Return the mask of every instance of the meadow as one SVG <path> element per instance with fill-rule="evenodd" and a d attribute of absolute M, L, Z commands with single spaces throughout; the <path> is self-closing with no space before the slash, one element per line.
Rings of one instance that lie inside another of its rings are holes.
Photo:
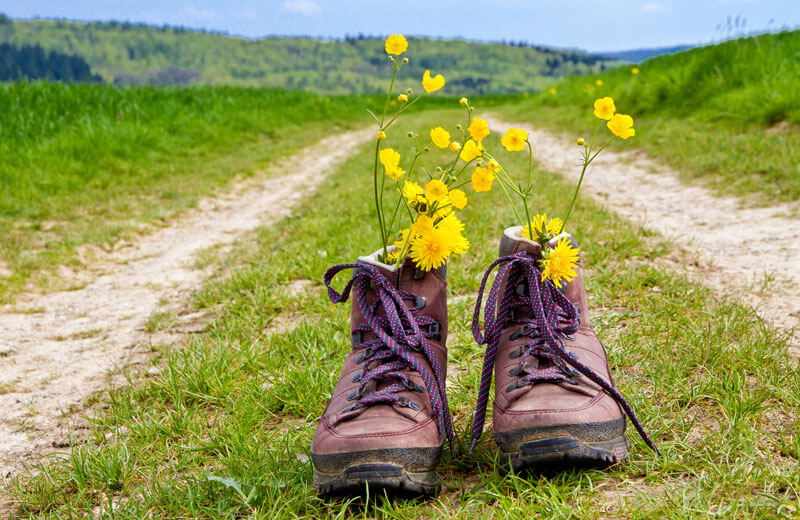
<path fill-rule="evenodd" d="M 509 117 L 522 118 L 560 131 L 585 132 L 592 119 L 583 108 L 599 97 L 610 96 L 636 119 L 637 136 L 631 142 L 673 167 L 686 181 L 698 181 L 723 194 L 739 196 L 757 204 L 800 200 L 800 148 L 794 144 L 800 134 L 800 72 L 797 62 L 800 51 L 800 31 L 788 31 L 734 40 L 650 59 L 637 66 L 638 74 L 632 74 L 633 65 L 616 68 L 599 75 L 572 77 L 554 86 L 554 93 L 546 90 L 505 110 Z"/>
<path fill-rule="evenodd" d="M 130 384 L 102 394 L 88 441 L 44 461 L 39 474 L 17 479 L 12 489 L 22 518 L 70 518 L 88 516 L 116 518 L 516 518 L 533 515 L 561 518 L 621 515 L 631 518 L 692 518 L 704 514 L 722 518 L 766 518 L 797 513 L 800 441 L 796 415 L 800 374 L 785 355 L 785 338 L 763 324 L 754 311 L 655 266 L 653 261 L 669 251 L 669 242 L 620 218 L 587 199 L 580 199 L 570 227 L 584 248 L 594 325 L 609 350 L 613 375 L 665 455 L 657 459 L 633 433 L 630 462 L 604 471 L 568 471 L 552 477 L 501 474 L 493 441 L 487 431 L 473 456 L 466 452 L 483 351 L 472 340 L 468 325 L 480 275 L 494 258 L 503 223 L 513 221 L 499 189 L 483 195 L 468 191 L 469 204 L 463 214 L 472 250 L 448 265 L 451 324 L 449 393 L 456 428 L 457 458 L 446 456 L 441 467 L 442 493 L 431 500 L 394 500 L 375 495 L 362 499 L 321 499 L 312 488 L 308 446 L 349 344 L 346 332 L 350 305 L 330 305 L 320 281 L 325 268 L 374 250 L 378 241 L 363 183 L 353 182 L 353 173 L 371 170 L 369 144 L 320 184 L 319 191 L 290 218 L 244 238 L 233 252 L 218 260 L 218 275 L 189 305 L 212 312 L 214 318 L 202 332 L 188 336 L 185 349 L 156 344 L 155 375 L 128 374 Z M 537 169 L 535 209 L 560 214 L 564 213 L 570 188 L 551 173 Z M 456 123 L 457 111 L 433 110 L 418 114 L 393 131 L 389 144 L 407 154 L 406 130 Z M 503 155 L 507 165 L 521 172 L 527 158 Z M 499 149 L 498 136 L 488 137 L 491 147 Z M 491 208 L 494 219 L 478 218 Z"/>
<path fill-rule="evenodd" d="M 165 88 L 120 88 L 104 85 L 67 85 L 41 82 L 0 84 L 0 181 L 0 258 L 5 276 L 0 279 L 0 299 L 7 299 L 20 290 L 64 289 L 51 271 L 58 265 L 81 266 L 75 257 L 76 247 L 86 244 L 107 248 L 146 225 L 158 223 L 194 203 L 201 196 L 226 185 L 232 178 L 252 176 L 280 157 L 322 137 L 333 128 L 345 128 L 364 121 L 366 97 L 326 97 L 295 91 L 222 87 Z"/>

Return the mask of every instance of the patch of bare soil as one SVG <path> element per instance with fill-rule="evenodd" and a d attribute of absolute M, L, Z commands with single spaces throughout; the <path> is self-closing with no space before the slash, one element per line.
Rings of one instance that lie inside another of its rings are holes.
<path fill-rule="evenodd" d="M 281 171 L 266 180 L 241 182 L 225 195 L 201 200 L 197 208 L 187 211 L 167 226 L 122 247 L 95 257 L 88 269 L 93 273 L 103 273 L 77 290 L 40 295 L 21 295 L 15 305 L 0 309 L 0 483 L 48 453 L 68 447 L 70 434 L 79 437 L 88 425 L 80 413 L 91 395 L 108 387 L 112 370 L 148 361 L 154 344 L 178 343 L 187 329 L 202 329 L 202 318 L 180 311 L 189 294 L 199 288 L 210 272 L 195 267 L 195 255 L 212 246 L 231 243 L 242 234 L 287 215 L 297 201 L 312 192 L 321 175 L 327 173 L 370 136 L 370 132 L 361 130 L 331 136 L 281 162 Z M 158 314 L 176 321 L 167 332 L 148 333 L 148 324 Z M 291 290 L 298 292 L 307 289 L 300 280 Z M 0 490 L 0 511 L 5 497 Z"/>
<path fill-rule="evenodd" d="M 722 293 L 731 295 L 755 307 L 760 316 L 792 336 L 789 349 L 790 356 L 800 357 L 800 259 L 800 219 L 781 216 L 796 214 L 800 204 L 786 204 L 760 208 L 745 207 L 740 199 L 715 196 L 706 188 L 682 184 L 674 172 L 637 151 L 619 153 L 606 150 L 595 160 L 585 176 L 582 191 L 623 216 L 658 232 L 672 240 L 676 247 L 676 252 L 660 260 L 662 264 Z M 490 116 L 488 125 L 497 131 L 519 127 L 528 129 L 534 148 L 534 155 L 544 169 L 560 173 L 577 182 L 582 160 L 573 137 L 555 135 L 541 129 L 530 129 L 530 125 L 505 122 Z"/>

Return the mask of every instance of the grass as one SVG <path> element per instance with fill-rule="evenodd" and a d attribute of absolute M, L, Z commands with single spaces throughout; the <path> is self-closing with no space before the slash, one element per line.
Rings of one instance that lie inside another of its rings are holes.
<path fill-rule="evenodd" d="M 597 76 L 570 78 L 555 86 L 556 93 L 543 92 L 505 110 L 508 117 L 525 118 L 560 131 L 567 128 L 575 133 L 590 127 L 592 100 L 604 96 L 614 97 L 619 112 L 632 114 L 635 120 L 637 136 L 629 141 L 641 147 L 675 168 L 684 180 L 702 182 L 718 193 L 740 196 L 761 204 L 800 200 L 800 148 L 794 145 L 800 133 L 800 69 L 796 65 L 800 47 L 800 30 L 734 40 L 648 60 L 639 65 L 640 73 L 634 76 L 630 67 L 618 68 Z"/>
<path fill-rule="evenodd" d="M 0 104 L 6 108 L 0 114 L 0 268 L 0 298 L 8 299 L 24 288 L 49 289 L 59 279 L 50 275 L 55 265 L 80 265 L 75 248 L 86 243 L 108 249 L 121 237 L 149 223 L 156 223 L 195 203 L 199 197 L 221 187 L 236 176 L 251 176 L 268 164 L 329 132 L 333 124 L 340 128 L 360 124 L 364 99 L 325 97 L 299 92 L 243 88 L 203 87 L 185 89 L 121 88 L 97 85 L 68 85 L 39 83 L 0 84 Z"/>
<path fill-rule="evenodd" d="M 473 250 L 449 266 L 451 330 L 449 391 L 460 455 L 452 460 L 447 453 L 441 466 L 442 493 L 432 500 L 390 500 L 374 495 L 366 501 L 324 500 L 313 494 L 309 449 L 317 418 L 321 415 L 349 345 L 348 328 L 349 305 L 330 305 L 320 281 L 325 268 L 377 249 L 378 239 L 365 190 L 371 165 L 367 146 L 320 186 L 319 193 L 290 218 L 258 232 L 237 247 L 226 263 L 225 273 L 196 296 L 192 305 L 217 314 L 202 334 L 189 335 L 185 349 L 162 348 L 161 373 L 145 380 L 131 373 L 129 385 L 110 391 L 94 419 L 90 439 L 42 465 L 39 474 L 16 479 L 13 489 L 20 518 L 112 517 L 117 518 L 518 518 L 522 517 L 585 518 L 620 516 L 635 518 L 769 518 L 798 515 L 800 480 L 800 432 L 798 421 L 800 374 L 787 359 L 784 339 L 762 323 L 753 310 L 653 266 L 651 260 L 667 252 L 669 244 L 585 199 L 580 199 L 570 227 L 584 247 L 594 324 L 610 352 L 612 373 L 665 455 L 658 460 L 633 433 L 630 461 L 605 471 L 568 471 L 551 478 L 499 474 L 495 446 L 487 432 L 474 455 L 464 455 L 483 354 L 470 338 L 469 320 L 480 275 L 494 257 L 501 228 L 514 222 L 500 191 L 469 195 L 470 203 L 464 213 Z M 537 209 L 564 214 L 569 189 L 553 175 L 537 170 Z M 447 121 L 454 125 L 455 112 L 436 111 L 409 118 L 417 131 Z M 281 315 L 301 316 L 283 327 L 273 327 Z M 308 291 L 291 291 L 300 279 L 314 282 Z M 521 169 L 526 159 L 520 154 L 506 163 Z M 489 137 L 492 148 L 499 148 L 496 135 Z M 403 152 L 403 141 L 389 141 Z M 406 128 L 398 128 L 392 136 L 404 135 Z"/>

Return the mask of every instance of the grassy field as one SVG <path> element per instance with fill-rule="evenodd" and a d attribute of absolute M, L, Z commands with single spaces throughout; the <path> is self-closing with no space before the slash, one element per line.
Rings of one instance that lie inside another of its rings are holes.
<path fill-rule="evenodd" d="M 508 117 L 523 118 L 560 130 L 584 131 L 592 117 L 587 108 L 597 97 L 612 96 L 620 112 L 632 114 L 636 122 L 637 136 L 630 140 L 674 167 L 685 180 L 698 179 L 720 193 L 742 196 L 762 204 L 800 199 L 800 147 L 794 145 L 800 135 L 800 68 L 796 65 L 800 52 L 800 30 L 741 39 L 648 60 L 638 66 L 639 74 L 632 74 L 630 66 L 616 69 L 597 76 L 571 78 L 555 86 L 556 93 L 544 92 L 506 110 Z"/>
<path fill-rule="evenodd" d="M 464 455 L 483 353 L 472 341 L 468 325 L 480 276 L 494 257 L 501 228 L 514 222 L 500 191 L 470 196 L 464 215 L 472 251 L 449 266 L 450 296 L 464 296 L 450 306 L 451 321 L 449 394 L 457 433 L 458 458 L 445 457 L 441 469 L 443 492 L 433 500 L 322 500 L 312 492 L 309 444 L 348 347 L 348 305 L 329 305 L 321 280 L 325 268 L 375 250 L 379 241 L 370 214 L 369 178 L 354 182 L 353 172 L 371 170 L 368 147 L 342 166 L 295 215 L 246 239 L 225 261 L 226 268 L 191 304 L 216 314 L 204 332 L 188 336 L 186 349 L 158 345 L 160 374 L 144 379 L 131 373 L 131 384 L 103 395 L 89 440 L 42 467 L 40 475 L 18 479 L 13 490 L 23 518 L 72 518 L 89 516 L 115 518 L 515 518 L 535 516 L 593 518 L 618 514 L 630 518 L 769 518 L 798 515 L 800 480 L 800 431 L 798 424 L 800 373 L 789 365 L 783 338 L 764 326 L 753 310 L 717 297 L 693 283 L 653 267 L 652 260 L 668 251 L 669 244 L 586 200 L 580 200 L 570 226 L 584 248 L 594 324 L 609 350 L 614 377 L 664 453 L 663 459 L 656 458 L 633 433 L 630 462 L 604 471 L 565 472 L 551 478 L 500 474 L 492 435 L 485 434 L 474 455 Z M 549 172 L 537 171 L 537 209 L 563 215 L 570 188 Z M 455 121 L 456 111 L 432 111 L 413 117 L 414 130 Z M 508 156 L 508 163 L 521 169 L 526 158 Z M 498 136 L 489 136 L 493 148 L 499 149 Z M 391 135 L 403 135 L 407 128 L 398 128 Z M 491 209 L 493 219 L 480 218 Z"/>
<path fill-rule="evenodd" d="M 363 124 L 365 98 L 339 98 L 289 91 L 201 86 L 187 89 L 121 88 L 98 85 L 64 85 L 39 82 L 0 85 L 0 187 L 0 300 L 25 287 L 47 289 L 57 282 L 48 273 L 59 264 L 78 265 L 74 249 L 81 244 L 112 245 L 125 233 L 139 228 L 143 223 L 155 223 L 194 203 L 198 197 L 226 184 L 236 175 L 248 176 L 280 157 L 319 138 L 331 129 Z"/>

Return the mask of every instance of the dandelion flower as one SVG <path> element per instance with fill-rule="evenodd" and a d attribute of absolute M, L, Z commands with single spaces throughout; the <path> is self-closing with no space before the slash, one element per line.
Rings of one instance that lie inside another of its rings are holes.
<path fill-rule="evenodd" d="M 428 234 L 433 230 L 434 224 L 434 220 L 426 215 L 418 215 L 417 219 L 412 226 L 412 237 Z"/>
<path fill-rule="evenodd" d="M 425 193 L 426 197 L 430 200 L 439 202 L 444 200 L 448 196 L 448 192 L 447 187 L 443 182 L 437 179 L 433 179 L 425 185 Z"/>
<path fill-rule="evenodd" d="M 453 141 L 452 143 L 451 141 L 449 148 L 451 152 L 459 152 L 461 149 L 461 145 L 459 142 Z"/>
<path fill-rule="evenodd" d="M 424 271 L 429 271 L 437 268 L 444 264 L 451 251 L 451 242 L 450 237 L 445 230 L 433 228 L 429 233 L 421 235 L 413 241 L 411 248 L 410 255 L 416 266 Z"/>
<path fill-rule="evenodd" d="M 449 192 L 449 196 L 451 203 L 455 208 L 459 209 L 463 209 L 467 204 L 467 198 L 465 192 L 459 189 L 454 189 Z"/>
<path fill-rule="evenodd" d="M 440 148 L 446 148 L 450 143 L 450 134 L 440 126 L 439 127 L 433 128 L 430 132 L 430 136 L 433 143 Z"/>
<path fill-rule="evenodd" d="M 454 213 L 450 213 L 436 225 L 436 228 L 444 231 L 451 239 L 450 245 L 451 249 L 451 253 L 458 254 L 464 254 L 467 250 L 469 246 L 469 242 L 462 234 L 464 227 L 464 223 L 459 220 Z"/>
<path fill-rule="evenodd" d="M 479 192 L 486 192 L 490 191 L 493 182 L 495 178 L 495 175 L 493 171 L 487 168 L 477 167 L 471 176 L 471 180 L 474 191 Z"/>
<path fill-rule="evenodd" d="M 417 202 L 419 196 L 423 194 L 423 189 L 417 182 L 411 181 L 406 180 L 403 185 L 402 192 L 403 197 L 410 203 Z"/>
<path fill-rule="evenodd" d="M 555 217 L 550 220 L 547 224 L 547 232 L 551 234 L 558 234 L 562 231 L 563 223 L 562 219 Z"/>
<path fill-rule="evenodd" d="M 385 50 L 387 54 L 394 55 L 399 55 L 406 51 L 408 46 L 408 43 L 405 37 L 401 34 L 392 34 L 386 39 L 385 44 Z"/>
<path fill-rule="evenodd" d="M 633 120 L 631 116 L 623 114 L 616 114 L 608 121 L 607 125 L 613 134 L 623 139 L 626 139 L 635 135 L 635 130 L 632 128 L 633 124 Z"/>
<path fill-rule="evenodd" d="M 562 279 L 568 283 L 574 279 L 576 275 L 576 269 L 579 258 L 579 249 L 573 247 L 570 241 L 567 237 L 561 237 L 558 241 L 556 247 L 548 253 L 542 261 L 542 280 L 549 279 L 554 283 L 556 287 L 561 288 Z"/>
<path fill-rule="evenodd" d="M 474 159 L 481 156 L 483 152 L 483 148 L 480 142 L 476 143 L 476 142 L 470 139 L 465 144 L 460 154 L 460 158 L 466 162 L 472 161 Z"/>
<path fill-rule="evenodd" d="M 430 74 L 430 70 L 425 70 L 423 77 L 423 81 L 422 81 L 424 89 L 429 93 L 434 92 L 442 88 L 445 84 L 445 78 L 440 74 L 436 75 L 435 77 L 431 78 Z"/>
<path fill-rule="evenodd" d="M 517 151 L 521 151 L 525 149 L 525 143 L 528 138 L 527 132 L 523 129 L 519 129 L 509 128 L 501 139 L 501 142 L 505 149 L 512 152 Z"/>
<path fill-rule="evenodd" d="M 394 169 L 398 167 L 400 159 L 400 154 L 391 148 L 386 148 L 381 150 L 379 154 L 379 158 L 386 170 Z"/>
<path fill-rule="evenodd" d="M 468 128 L 469 133 L 475 141 L 479 142 L 481 141 L 490 134 L 489 128 L 486 120 L 481 118 L 474 118 Z"/>
<path fill-rule="evenodd" d="M 598 98 L 594 103 L 594 115 L 600 119 L 610 120 L 614 114 L 616 110 L 615 106 L 614 101 L 611 97 L 604 97 L 602 98 Z"/>

